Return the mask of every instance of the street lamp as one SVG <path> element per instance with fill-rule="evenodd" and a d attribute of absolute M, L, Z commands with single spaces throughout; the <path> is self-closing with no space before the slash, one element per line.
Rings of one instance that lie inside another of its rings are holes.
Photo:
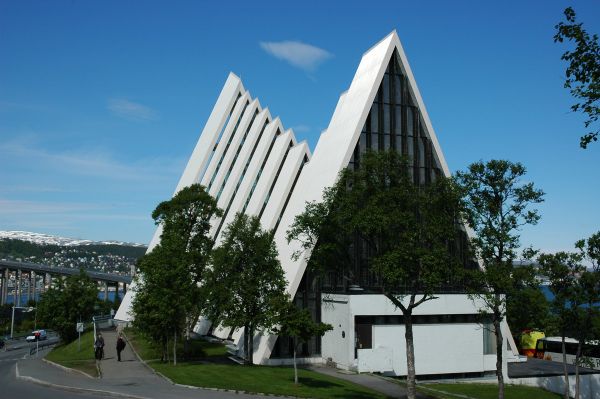
<path fill-rule="evenodd" d="M 30 312 L 34 309 L 36 308 L 32 307 L 23 307 L 13 306 L 12 309 L 12 315 L 11 328 L 11 332 L 10 336 L 12 340 L 13 339 L 14 331 L 14 323 L 15 309 L 28 309 L 25 311 Z"/>

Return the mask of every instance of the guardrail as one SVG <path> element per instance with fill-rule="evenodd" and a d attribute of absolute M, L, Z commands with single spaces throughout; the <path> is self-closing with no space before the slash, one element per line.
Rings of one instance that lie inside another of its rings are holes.
<path fill-rule="evenodd" d="M 37 344 L 38 345 L 33 346 L 30 348 L 29 355 L 31 356 L 35 354 L 41 350 L 50 347 L 54 346 L 58 343 L 56 342 L 49 342 L 39 343 L 39 340 Z"/>

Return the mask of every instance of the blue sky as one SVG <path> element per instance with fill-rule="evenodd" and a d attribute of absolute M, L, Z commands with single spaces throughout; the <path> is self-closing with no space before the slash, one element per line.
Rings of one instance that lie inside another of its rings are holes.
<path fill-rule="evenodd" d="M 600 143 L 582 151 L 577 144 L 584 131 L 581 116 L 568 111 L 573 100 L 562 86 L 565 66 L 560 57 L 566 47 L 553 43 L 554 28 L 566 6 L 572 5 L 588 31 L 600 33 L 600 3 L 596 1 L 475 2 L 465 1 L 324 2 L 211 2 L 211 6 L 194 1 L 151 2 L 147 1 L 0 1 L 0 230 L 23 230 L 82 238 L 148 242 L 155 228 L 149 214 L 158 202 L 170 197 L 229 71 L 240 75 L 246 88 L 313 148 L 322 129 L 327 126 L 340 93 L 348 88 L 363 52 L 395 28 L 399 34 L 451 171 L 463 170 L 472 161 L 502 158 L 522 162 L 528 169 L 528 177 L 547 193 L 539 225 L 523 229 L 521 243 L 548 251 L 571 249 L 574 242 L 600 229 L 598 164 Z"/>

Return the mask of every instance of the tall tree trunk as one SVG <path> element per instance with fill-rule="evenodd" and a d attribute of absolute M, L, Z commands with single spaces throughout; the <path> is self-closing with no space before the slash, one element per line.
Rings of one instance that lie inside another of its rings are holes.
<path fill-rule="evenodd" d="M 565 382 L 565 386 L 564 397 L 565 399 L 569 399 L 570 398 L 569 393 L 570 395 L 569 376 L 567 367 L 566 350 L 565 337 L 565 333 L 564 329 L 561 333 L 562 347 L 563 363 L 563 367 Z"/>
<path fill-rule="evenodd" d="M 296 360 L 296 355 L 297 347 L 296 340 L 294 337 L 293 342 L 294 349 L 293 352 L 293 356 L 294 374 L 294 379 L 295 385 L 298 385 L 298 376 Z"/>
<path fill-rule="evenodd" d="M 249 357 L 248 353 L 249 349 L 249 338 L 248 340 L 249 334 L 249 327 L 248 325 L 244 325 L 244 357 L 247 364 L 249 361 Z"/>
<path fill-rule="evenodd" d="M 496 371 L 498 382 L 498 399 L 504 399 L 504 385 L 503 362 L 503 337 L 501 329 L 501 316 L 500 312 L 496 309 L 494 309 L 493 322 L 496 339 Z"/>
<path fill-rule="evenodd" d="M 413 335 L 412 314 L 412 310 L 408 310 L 408 311 L 404 313 L 405 327 L 406 352 L 407 356 L 407 395 L 408 399 L 416 399 L 416 375 L 415 368 L 414 345 Z"/>
<path fill-rule="evenodd" d="M 170 361 L 169 341 L 168 337 L 167 336 L 167 338 L 165 344 L 166 362 L 169 363 Z"/>
<path fill-rule="evenodd" d="M 190 358 L 190 331 L 189 320 L 186 319 L 185 335 L 184 344 L 184 360 L 189 360 Z"/>
<path fill-rule="evenodd" d="M 177 364 L 177 333 L 175 330 L 174 334 L 173 349 L 173 365 L 176 366 Z"/>
<path fill-rule="evenodd" d="M 248 340 L 249 338 L 248 358 L 249 365 L 253 365 L 253 358 L 254 348 L 253 346 L 254 328 L 251 324 L 249 330 L 249 335 Z"/>
<path fill-rule="evenodd" d="M 581 357 L 582 345 L 583 339 L 580 339 L 578 343 L 576 356 L 575 363 L 575 399 L 579 399 L 580 395 L 580 382 L 579 369 L 579 365 Z"/>

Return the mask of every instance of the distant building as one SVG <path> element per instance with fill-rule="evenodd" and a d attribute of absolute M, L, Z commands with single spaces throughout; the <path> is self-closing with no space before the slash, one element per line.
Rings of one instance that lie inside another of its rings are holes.
<path fill-rule="evenodd" d="M 302 212 L 307 201 L 319 201 L 324 188 L 334 185 L 341 169 L 357 167 L 361 156 L 367 149 L 380 150 L 394 148 L 412 159 L 411 171 L 415 184 L 426 184 L 436 177 L 450 173 L 399 39 L 395 30 L 364 54 L 348 90 L 341 95 L 328 127 L 322 134 L 312 156 L 306 142 L 298 143 L 292 130 L 287 128 L 243 88 L 241 80 L 233 74 L 229 75 L 175 191 L 197 182 L 205 186 L 224 211 L 223 217 L 213 223 L 211 232 L 218 243 L 225 227 L 238 211 L 258 216 L 264 228 L 273 229 L 280 258 L 289 285 L 288 290 L 298 305 L 308 308 L 315 319 L 330 323 L 335 328 L 320 339 L 315 339 L 302 347 L 302 361 L 315 363 L 330 362 L 341 368 L 404 375 L 406 371 L 404 328 L 401 312 L 387 299 L 381 295 L 363 257 L 358 253 L 349 268 L 353 277 L 334 275 L 317 286 L 307 274 L 305 256 L 293 262 L 290 255 L 299 248 L 297 243 L 288 244 L 285 235 L 295 216 Z M 466 295 L 449 291 L 440 293 L 438 300 L 428 302 L 415 310 L 415 342 L 416 370 L 418 375 L 481 375 L 495 370 L 495 341 L 489 330 L 479 323 L 478 307 Z M 255 338 L 254 362 L 264 364 L 287 364 L 291 356 L 290 341 L 285 337 L 258 334 Z M 209 332 L 224 339 L 229 337 L 242 346 L 241 332 L 212 326 L 208 320 L 201 320 L 195 329 L 201 333 Z M 130 289 L 115 317 L 121 320 L 130 320 L 129 310 L 133 293 Z M 518 354 L 508 327 L 504 323 L 506 359 Z M 160 240 L 160 227 L 154 235 L 149 250 Z"/>

